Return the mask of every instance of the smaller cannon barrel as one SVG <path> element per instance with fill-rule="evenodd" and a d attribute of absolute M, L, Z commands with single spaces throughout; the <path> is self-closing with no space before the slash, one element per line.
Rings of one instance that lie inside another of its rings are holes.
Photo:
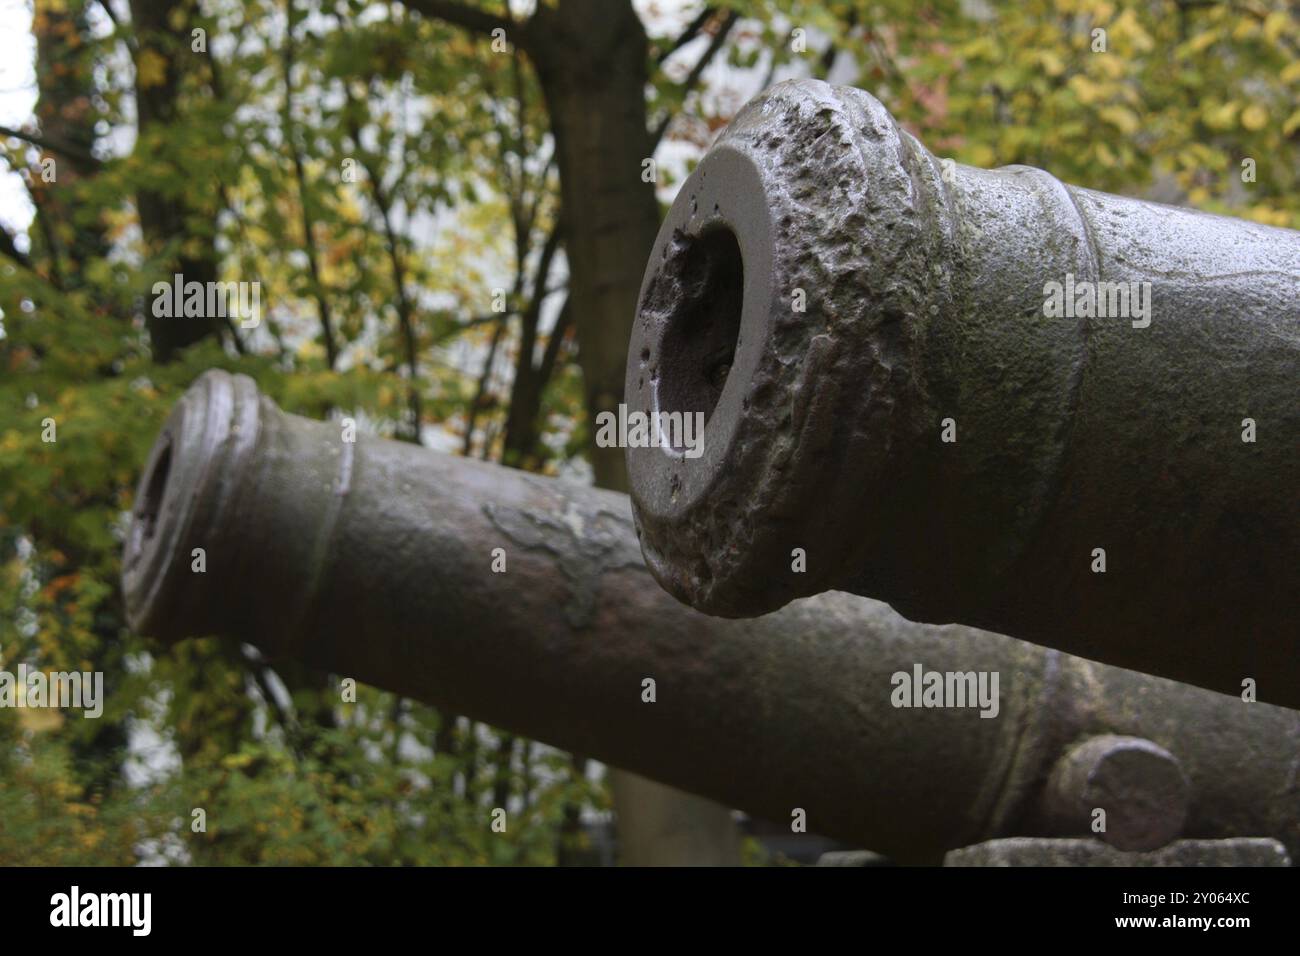
<path fill-rule="evenodd" d="M 167 641 L 216 633 L 573 750 L 777 821 L 804 809 L 809 829 L 869 847 L 904 863 L 936 863 L 949 850 L 1001 835 L 1089 835 L 1097 807 L 1106 811 L 1117 846 L 1146 846 L 1177 836 L 1271 836 L 1300 851 L 1295 754 L 1300 743 L 1300 714 L 1084 661 L 990 633 L 909 623 L 883 604 L 836 593 L 803 600 L 767 617 L 733 621 L 699 614 L 668 596 L 649 575 L 639 554 L 627 497 L 364 435 L 349 443 L 340 425 L 284 414 L 245 377 L 209 371 L 186 392 L 161 431 L 139 485 L 124 555 L 124 592 L 131 626 Z M 932 699 L 933 676 L 962 698 Z"/>
<path fill-rule="evenodd" d="M 631 441 L 628 460 L 635 519 L 651 572 L 673 595 L 707 613 L 737 618 L 769 612 L 797 598 L 835 588 L 886 601 L 911 620 L 978 626 L 1109 663 L 1237 694 L 1251 678 L 1261 699 L 1300 708 L 1300 400 L 1300 236 L 1297 232 L 1073 187 L 1029 166 L 982 170 L 935 158 L 863 91 L 804 80 L 778 85 L 743 109 L 682 186 L 650 255 L 629 350 L 624 412 L 651 422 L 649 442 Z M 702 416 L 704 434 L 691 436 L 673 416 Z"/>

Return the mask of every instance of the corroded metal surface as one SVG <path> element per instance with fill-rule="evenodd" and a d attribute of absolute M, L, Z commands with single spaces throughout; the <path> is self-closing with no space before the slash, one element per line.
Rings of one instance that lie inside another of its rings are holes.
<path fill-rule="evenodd" d="M 1145 739 L 1108 734 L 1087 738 L 1064 754 L 1053 770 L 1048 783 L 1047 812 L 1054 828 L 1061 832 L 1078 832 L 1098 822 L 1100 838 L 1120 850 L 1141 851 L 1156 849 L 1169 843 L 1182 832 L 1191 799 L 1190 786 L 1177 759 L 1165 749 Z M 1101 808 L 1106 811 L 1103 817 L 1096 816 Z"/>
<path fill-rule="evenodd" d="M 1236 838 L 1220 840 L 1180 840 L 1154 851 L 1144 852 L 1118 850 L 1095 840 L 1010 838 L 990 841 L 947 853 L 944 866 L 977 867 L 1164 867 L 1291 866 L 1291 860 L 1285 848 L 1275 840 L 1259 838 Z"/>
<path fill-rule="evenodd" d="M 745 108 L 681 187 L 649 261 L 629 355 L 625 403 L 635 412 L 705 412 L 704 453 L 695 458 L 654 447 L 628 450 L 634 509 L 645 557 L 656 578 L 675 596 L 709 613 L 730 617 L 763 614 L 798 598 L 833 588 L 884 600 L 911 620 L 980 626 L 1099 660 L 1234 693 L 1251 678 L 1262 700 L 1300 707 L 1300 400 L 1300 233 L 1074 187 L 1028 166 L 985 171 L 938 159 L 900 128 L 877 100 L 861 91 L 802 80 L 779 85 Z M 1105 317 L 1048 317 L 1053 282 L 1080 311 L 1087 284 L 1107 301 Z"/>
<path fill-rule="evenodd" d="M 169 640 L 217 633 L 577 751 L 780 822 L 804 809 L 809 830 L 872 848 L 902 862 L 938 862 L 945 851 L 1001 835 L 1061 833 L 1048 782 L 1058 761 L 1080 741 L 1107 734 L 1144 738 L 1175 756 L 1189 784 L 1184 836 L 1272 836 L 1300 848 L 1300 714 L 1084 661 L 968 627 L 912 624 L 882 604 L 837 593 L 799 601 L 762 619 L 728 620 L 700 615 L 664 594 L 640 560 L 627 497 L 366 436 L 345 443 L 339 425 L 286 415 L 243 377 L 209 371 L 184 395 L 161 433 L 141 480 L 123 566 L 129 620 L 138 631 Z M 998 674 L 997 716 L 985 718 L 976 707 L 895 707 L 896 682 L 919 665 L 928 671 Z M 205 549 L 206 571 L 192 571 L 193 549 Z M 1087 836 L 1086 823 L 1070 818 L 1066 832 Z M 496 548 L 505 553 L 505 573 L 491 571 Z M 646 678 L 655 680 L 655 702 L 642 699 Z"/>

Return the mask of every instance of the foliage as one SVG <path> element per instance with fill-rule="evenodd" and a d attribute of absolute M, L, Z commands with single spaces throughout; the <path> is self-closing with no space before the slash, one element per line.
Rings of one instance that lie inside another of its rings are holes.
<path fill-rule="evenodd" d="M 130 22 L 113 23 L 88 0 L 36 0 L 41 133 L 74 137 L 93 130 L 94 155 L 76 158 L 7 136 L 0 154 L 30 190 L 37 218 L 0 248 L 0 665 L 104 671 L 110 696 L 102 719 L 20 710 L 0 711 L 0 863 L 552 863 L 572 807 L 607 808 L 605 792 L 571 771 L 566 756 L 516 743 L 505 776 L 514 822 L 503 837 L 486 826 L 498 775 L 492 730 L 368 688 L 344 705 L 333 679 L 274 667 L 243 650 L 204 640 L 166 651 L 129 633 L 122 617 L 118 555 L 138 468 L 171 404 L 200 371 L 213 365 L 249 374 L 286 409 L 313 417 L 353 412 L 383 434 L 404 436 L 413 423 L 472 454 L 501 458 L 522 318 L 564 282 L 535 275 L 544 241 L 561 214 L 543 95 L 524 56 L 493 52 L 485 38 L 395 4 L 304 0 L 156 0 L 171 11 L 172 42 L 142 50 Z M 1082 186 L 1161 197 L 1277 225 L 1299 227 L 1300 23 L 1282 2 L 1040 0 L 1006 3 L 948 0 L 737 0 L 719 66 L 684 84 L 726 14 L 701 19 L 697 38 L 669 56 L 682 23 L 651 24 L 649 116 L 675 117 L 664 142 L 699 150 L 758 86 L 786 76 L 831 76 L 869 89 L 934 152 L 977 165 L 1030 163 Z M 182 257 L 215 261 L 222 279 L 258 279 L 266 309 L 259 329 L 226 329 L 161 363 L 146 329 L 152 283 Z M 586 441 L 580 377 L 567 344 L 539 399 L 537 469 L 553 472 L 579 458 Z M 141 130 L 134 103 L 164 90 L 175 74 L 174 117 Z M 181 213 L 171 232 L 141 229 L 149 196 Z M 41 160 L 57 158 L 58 183 L 43 182 Z M 1243 182 L 1241 160 L 1257 161 L 1257 181 Z M 502 287 L 508 311 L 492 312 L 494 287 Z M 192 49 L 192 29 L 206 30 L 206 51 Z M 191 828 L 196 807 L 206 811 L 206 832 Z M 44 441 L 46 419 L 56 422 L 57 442 Z"/>

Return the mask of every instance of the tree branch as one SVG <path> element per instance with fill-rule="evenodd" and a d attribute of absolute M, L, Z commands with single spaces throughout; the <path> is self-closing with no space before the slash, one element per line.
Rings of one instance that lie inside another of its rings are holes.
<path fill-rule="evenodd" d="M 110 0 L 98 0 L 97 4 L 117 29 L 121 30 L 121 24 L 119 18 L 112 8 Z"/>
<path fill-rule="evenodd" d="M 559 357 L 560 349 L 567 335 L 572 323 L 571 311 L 567 297 L 561 308 L 545 348 L 541 364 L 538 370 L 538 377 L 544 387 L 551 379 Z"/>
<path fill-rule="evenodd" d="M 62 254 L 62 246 L 51 221 L 51 216 L 43 199 L 44 194 L 37 191 L 28 177 L 19 177 L 22 182 L 37 213 L 35 221 L 45 242 L 48 257 L 49 281 L 61 293 L 65 287 L 61 264 Z"/>
<path fill-rule="evenodd" d="M 83 165 L 96 169 L 104 164 L 90 154 L 73 147 L 53 141 L 38 135 L 24 132 L 5 126 L 0 126 L 0 136 L 16 138 L 50 152 L 58 153 Z"/>
<path fill-rule="evenodd" d="M 6 229 L 0 227 L 0 254 L 4 255 L 35 274 L 37 274 L 34 266 L 29 256 L 18 249 L 13 235 Z"/>
<path fill-rule="evenodd" d="M 502 312 L 496 312 L 474 316 L 462 322 L 457 322 L 433 335 L 430 345 L 439 345 L 448 339 L 458 336 L 473 328 L 519 315 L 518 309 L 508 309 Z M 548 294 L 553 290 L 549 290 Z"/>
<path fill-rule="evenodd" d="M 479 413 L 482 409 L 487 393 L 494 362 L 506 324 L 507 319 L 505 314 L 499 314 L 493 317 L 499 319 L 493 334 L 478 382 L 477 387 L 468 412 L 466 430 L 464 436 L 462 454 L 468 458 L 472 455 L 474 431 Z"/>
<path fill-rule="evenodd" d="M 299 195 L 300 221 L 314 297 L 316 301 L 329 370 L 333 371 L 337 363 L 339 350 L 335 337 L 330 302 L 324 286 L 316 247 L 315 224 L 302 155 L 297 143 L 293 113 L 293 89 L 292 80 L 295 52 L 294 38 L 295 14 L 292 0 L 286 0 L 286 24 L 282 61 L 285 95 L 283 114 L 284 142 L 290 156 Z"/>
<path fill-rule="evenodd" d="M 414 303 L 407 293 L 401 243 L 393 222 L 392 211 L 394 201 L 383 185 L 380 170 L 364 149 L 355 101 L 345 83 L 346 108 L 345 114 L 349 134 L 355 146 L 356 153 L 370 186 L 373 202 L 379 211 L 394 283 L 399 330 L 406 354 L 409 430 L 405 438 L 415 444 L 420 444 L 422 418 Z"/>
<path fill-rule="evenodd" d="M 511 19 L 453 0 L 403 0 L 404 6 L 419 13 L 424 17 L 436 19 L 480 33 L 490 35 L 493 30 L 502 29 L 506 31 L 507 38 L 517 46 L 526 48 L 522 26 Z M 511 36 L 512 29 L 520 34 L 517 38 Z"/>
<path fill-rule="evenodd" d="M 836 42 L 832 39 L 818 60 L 820 68 L 817 78 L 826 80 L 832 71 L 841 51 Z M 847 36 L 858 24 L 858 11 L 850 9 L 846 15 L 843 33 Z"/>
<path fill-rule="evenodd" d="M 129 50 L 133 52 L 137 50 L 137 46 L 134 37 L 124 31 L 121 20 L 112 8 L 111 0 L 97 0 L 97 4 L 103 11 L 114 26 L 115 32 L 122 35 Z"/>
<path fill-rule="evenodd" d="M 716 13 L 716 7 L 707 4 L 690 24 L 686 27 L 681 35 L 674 41 L 670 47 L 659 52 L 656 58 L 656 64 L 660 66 L 677 51 L 693 40 Z"/>
<path fill-rule="evenodd" d="M 734 11 L 728 11 L 722 23 L 713 37 L 708 47 L 688 75 L 682 85 L 683 98 L 689 94 L 698 83 L 704 71 L 712 60 L 725 44 L 727 38 L 740 16 Z M 672 113 L 665 115 L 652 135 L 651 153 L 656 149 L 672 120 Z"/>

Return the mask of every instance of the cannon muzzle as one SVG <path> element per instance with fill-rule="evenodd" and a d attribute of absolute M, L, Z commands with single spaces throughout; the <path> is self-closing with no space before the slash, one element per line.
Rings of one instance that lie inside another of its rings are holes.
<path fill-rule="evenodd" d="M 1300 714 L 1080 660 L 993 634 L 907 622 L 882 604 L 836 593 L 800 601 L 763 618 L 730 621 L 697 613 L 662 592 L 640 558 L 627 497 L 364 435 L 350 443 L 338 422 L 317 422 L 282 413 L 248 378 L 209 371 L 182 397 L 158 438 L 140 483 L 123 561 L 129 621 L 141 632 L 170 640 L 216 633 L 576 751 L 778 821 L 804 810 L 810 830 L 868 846 L 901 862 L 937 862 L 945 851 L 999 835 L 1090 835 L 1097 807 L 1107 811 L 1106 839 L 1123 848 L 1146 848 L 1179 836 L 1271 836 L 1300 851 L 1294 756 L 1300 739 Z"/>
<path fill-rule="evenodd" d="M 865 92 L 803 80 L 779 85 L 743 109 L 683 185 L 658 236 L 645 276 L 626 369 L 626 415 L 644 415 L 654 442 L 632 442 L 628 455 L 634 514 L 650 571 L 676 597 L 708 613 L 731 617 L 761 615 L 800 597 L 835 588 L 883 600 L 912 620 L 983 627 L 1106 662 L 1237 694 L 1252 680 L 1261 699 L 1300 708 L 1300 400 L 1300 233 L 1070 186 L 1035 168 L 977 169 L 934 157 Z M 704 433 L 687 448 L 675 416 L 698 417 Z"/>

